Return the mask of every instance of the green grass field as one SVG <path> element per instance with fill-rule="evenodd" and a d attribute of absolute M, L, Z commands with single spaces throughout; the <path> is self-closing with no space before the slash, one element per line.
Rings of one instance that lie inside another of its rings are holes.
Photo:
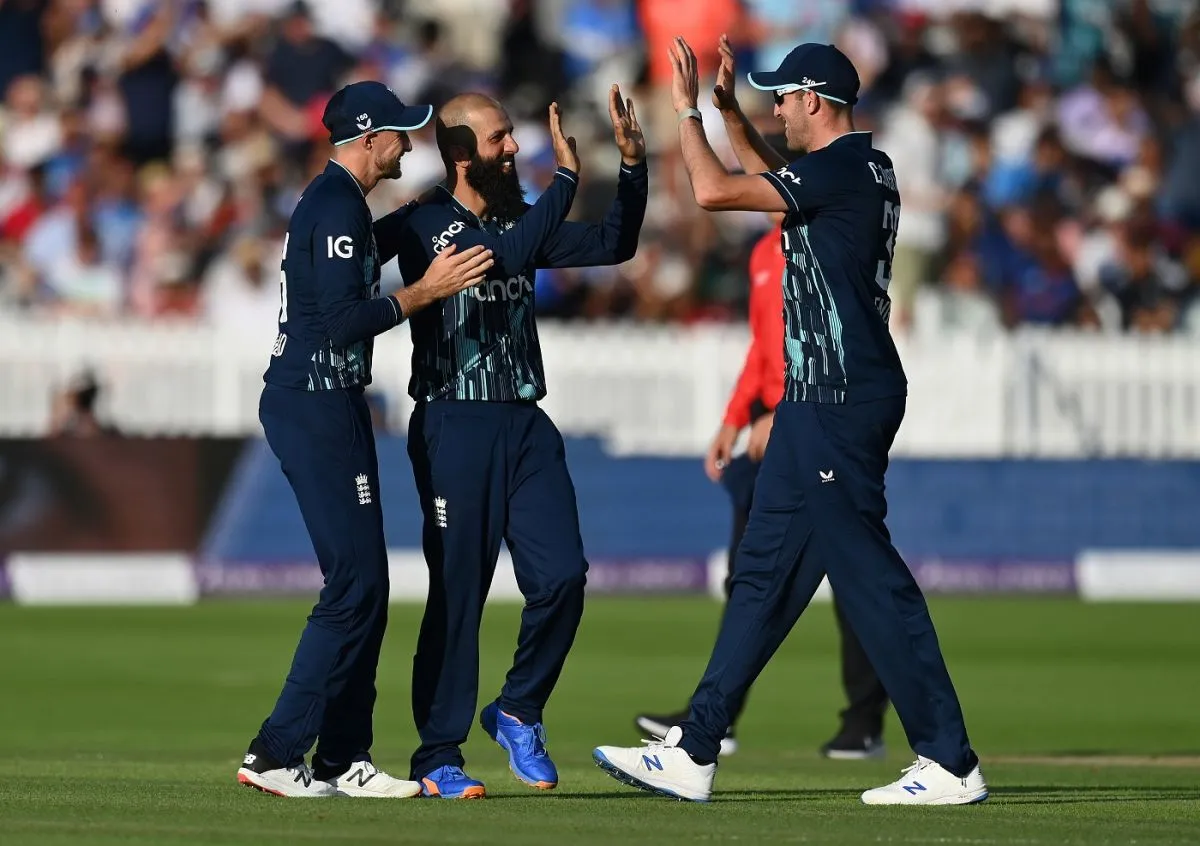
<path fill-rule="evenodd" d="M 857 803 L 860 790 L 892 780 L 912 758 L 894 719 L 888 725 L 889 759 L 874 763 L 823 762 L 814 751 L 833 730 L 840 701 L 834 624 L 829 606 L 812 607 L 754 690 L 740 733 L 743 751 L 720 765 L 715 802 L 704 806 L 671 802 L 623 787 L 591 764 L 590 750 L 600 743 L 638 743 L 631 716 L 640 709 L 672 709 L 682 702 L 699 677 L 715 632 L 718 604 L 694 598 L 591 601 L 580 635 L 547 716 L 549 745 L 562 773 L 559 790 L 539 795 L 510 778 L 501 752 L 476 728 L 466 749 L 470 773 L 488 782 L 487 801 L 285 801 L 237 786 L 233 774 L 248 741 L 274 701 L 308 606 L 294 602 L 211 602 L 189 609 L 35 609 L 0 606 L 0 845 L 96 844 L 509 843 L 522 844 L 705 843 L 1200 844 L 1200 610 L 1195 606 L 1086 605 L 1064 600 L 936 600 L 933 614 L 993 796 L 980 807 L 870 809 Z M 408 703 L 409 672 L 420 608 L 394 605 L 379 685 L 375 756 L 379 764 L 402 776 L 415 740 Z M 495 693 L 512 653 L 518 608 L 495 605 L 485 619 L 481 705 Z"/>

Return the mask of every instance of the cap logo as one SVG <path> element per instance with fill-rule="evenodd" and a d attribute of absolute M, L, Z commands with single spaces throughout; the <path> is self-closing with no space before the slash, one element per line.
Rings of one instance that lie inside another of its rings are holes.
<path fill-rule="evenodd" d="M 359 130 L 364 131 L 370 130 L 372 127 L 372 122 L 370 116 L 366 113 L 362 113 L 356 119 L 356 125 Z"/>
<path fill-rule="evenodd" d="M 826 84 L 823 82 L 817 82 L 810 77 L 806 76 L 802 78 L 802 79 L 800 84 L 807 87 L 814 87 Z"/>

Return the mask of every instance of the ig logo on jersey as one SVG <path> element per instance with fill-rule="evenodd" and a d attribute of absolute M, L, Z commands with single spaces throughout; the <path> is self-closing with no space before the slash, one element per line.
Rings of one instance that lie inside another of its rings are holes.
<path fill-rule="evenodd" d="M 339 258 L 351 258 L 353 255 L 353 243 L 350 236 L 343 235 L 336 238 L 333 236 L 327 236 L 327 257 L 331 259 L 336 257 Z"/>

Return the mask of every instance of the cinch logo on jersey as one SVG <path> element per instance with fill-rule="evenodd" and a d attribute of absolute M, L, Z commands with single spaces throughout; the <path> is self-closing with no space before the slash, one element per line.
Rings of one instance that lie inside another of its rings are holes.
<path fill-rule="evenodd" d="M 450 245 L 452 237 L 461 232 L 466 228 L 466 224 L 461 221 L 455 221 L 449 225 L 447 229 L 431 239 L 435 255 Z"/>
<path fill-rule="evenodd" d="M 471 289 L 471 293 L 474 298 L 481 302 L 514 301 L 519 300 L 524 294 L 533 294 L 533 287 L 530 281 L 524 274 L 504 280 L 496 279 L 480 283 Z"/>

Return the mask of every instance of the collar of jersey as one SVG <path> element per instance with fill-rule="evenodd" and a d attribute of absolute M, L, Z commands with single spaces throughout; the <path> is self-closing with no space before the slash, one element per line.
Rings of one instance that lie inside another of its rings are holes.
<path fill-rule="evenodd" d="M 871 146 L 873 133 L 869 130 L 863 130 L 845 133 L 839 136 L 832 141 L 829 146 L 840 143 Z"/>
<path fill-rule="evenodd" d="M 346 166 L 331 158 L 325 172 L 338 172 L 344 174 L 354 186 L 359 194 L 365 199 L 365 195 L 362 188 L 357 179 L 349 170 Z M 336 166 L 331 169 L 330 166 Z"/>
<path fill-rule="evenodd" d="M 483 227 L 484 223 L 483 219 L 459 201 L 447 187 L 444 182 L 439 182 L 436 187 L 440 189 L 441 195 L 448 200 L 450 204 L 464 216 L 481 228 Z"/>

